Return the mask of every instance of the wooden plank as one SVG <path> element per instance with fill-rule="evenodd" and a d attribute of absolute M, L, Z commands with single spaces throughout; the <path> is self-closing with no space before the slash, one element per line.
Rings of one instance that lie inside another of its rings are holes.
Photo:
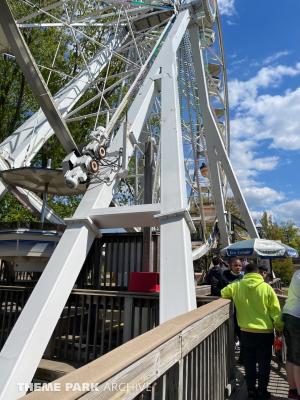
<path fill-rule="evenodd" d="M 182 331 L 182 345 L 183 357 L 187 354 L 206 338 L 215 330 L 229 318 L 229 304 L 223 306 L 212 314 L 196 322 Z"/>
<path fill-rule="evenodd" d="M 40 381 L 45 381 L 50 382 L 63 376 L 76 369 L 71 365 L 66 363 L 50 360 L 42 359 L 39 364 L 39 365 L 35 374 L 35 380 Z"/>
<path fill-rule="evenodd" d="M 202 285 L 200 286 L 196 286 L 195 291 L 196 289 L 196 296 L 207 296 L 211 294 L 211 285 Z"/>
<path fill-rule="evenodd" d="M 98 387 L 97 391 L 88 393 L 80 398 L 82 399 L 87 400 L 93 400 L 97 399 L 106 400 L 117 400 L 121 399 L 126 400 L 131 400 L 144 389 L 149 386 L 181 359 L 181 348 L 180 337 L 176 336 L 164 344 L 159 347 L 154 351 L 144 357 L 137 362 L 123 370 L 112 379 L 108 380 Z M 172 381 L 174 384 L 174 376 Z"/>
<path fill-rule="evenodd" d="M 184 377 L 184 360 L 181 358 L 179 362 L 178 381 L 178 399 L 176 400 L 183 400 L 184 389 L 184 385 L 183 381 Z"/>

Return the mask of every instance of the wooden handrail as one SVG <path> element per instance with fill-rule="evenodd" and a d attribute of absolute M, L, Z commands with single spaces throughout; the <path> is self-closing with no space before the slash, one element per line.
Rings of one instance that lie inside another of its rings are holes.
<path fill-rule="evenodd" d="M 158 292 L 149 293 L 141 292 L 135 292 L 115 290 L 95 289 L 89 289 L 83 288 L 85 289 L 72 289 L 71 293 L 74 294 L 100 296 L 121 297 L 119 296 L 126 297 L 133 296 L 143 298 L 158 298 L 159 294 Z M 210 294 L 211 289 L 210 285 L 195 286 L 196 296 L 204 296 Z M 0 289 L 7 290 L 23 290 L 34 289 L 28 286 L 10 285 L 0 285 Z"/>
<path fill-rule="evenodd" d="M 106 393 L 104 387 L 102 392 L 74 391 L 68 389 L 70 385 L 81 387 L 86 383 L 95 384 L 100 388 L 108 382 L 132 383 L 134 379 L 141 385 L 146 383 L 151 384 L 205 339 L 230 317 L 230 300 L 218 299 L 197 309 L 170 320 L 115 349 L 94 361 L 78 369 L 51 383 L 59 385 L 61 391 L 53 391 L 33 392 L 22 398 L 28 400 L 63 400 L 74 400 L 80 398 L 93 398 L 97 392 L 97 398 L 105 399 L 120 398 L 120 393 Z"/>

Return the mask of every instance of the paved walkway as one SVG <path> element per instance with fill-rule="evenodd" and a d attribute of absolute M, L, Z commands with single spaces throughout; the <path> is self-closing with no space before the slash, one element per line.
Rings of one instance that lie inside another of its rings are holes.
<path fill-rule="evenodd" d="M 272 361 L 271 365 L 271 369 L 270 380 L 268 388 L 272 395 L 272 400 L 286 400 L 288 392 L 288 387 L 285 368 L 283 364 L 279 364 L 275 361 Z M 243 376 L 244 370 L 243 366 L 237 365 L 238 372 L 237 373 L 237 390 L 231 394 L 230 400 L 247 400 L 247 394 L 246 385 Z"/>

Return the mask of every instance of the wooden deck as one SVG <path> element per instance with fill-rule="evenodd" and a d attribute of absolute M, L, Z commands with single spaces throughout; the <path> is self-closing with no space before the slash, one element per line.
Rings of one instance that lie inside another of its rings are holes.
<path fill-rule="evenodd" d="M 233 311 L 229 300 L 219 299 L 187 313 L 170 320 L 122 345 L 88 364 L 63 376 L 52 383 L 58 386 L 60 390 L 34 391 L 21 399 L 28 400 L 84 400 L 118 400 L 122 399 L 143 400 L 174 400 L 178 399 L 187 400 L 224 400 L 224 396 L 233 372 L 234 362 L 233 351 L 225 351 L 233 347 Z"/>
<path fill-rule="evenodd" d="M 286 400 L 288 392 L 288 386 L 286 372 L 284 364 L 279 364 L 274 360 L 272 360 L 271 367 L 271 371 L 269 384 L 268 389 L 272 395 L 272 400 Z M 242 365 L 237 365 L 237 386 L 235 390 L 230 397 L 230 400 L 247 400 L 247 391 L 245 382 L 244 377 L 244 369 Z"/>

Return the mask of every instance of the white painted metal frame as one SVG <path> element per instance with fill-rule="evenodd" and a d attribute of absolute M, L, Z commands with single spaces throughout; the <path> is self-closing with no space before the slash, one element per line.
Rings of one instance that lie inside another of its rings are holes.
<path fill-rule="evenodd" d="M 24 394 L 18 391 L 17 383 L 31 381 L 42 355 L 95 237 L 100 235 L 98 227 L 111 224 L 116 227 L 116 220 L 120 220 L 120 226 L 129 224 L 128 214 L 136 226 L 141 218 L 144 224 L 152 224 L 156 213 L 160 222 L 161 242 L 160 251 L 161 269 L 160 318 L 162 322 L 196 307 L 190 229 L 186 215 L 186 191 L 185 172 L 178 90 L 177 50 L 184 35 L 189 27 L 196 78 L 206 138 L 213 194 L 215 199 L 222 244 L 228 244 L 228 231 L 225 215 L 224 195 L 220 177 L 220 164 L 225 172 L 251 236 L 257 238 L 257 233 L 246 204 L 233 171 L 210 104 L 206 81 L 203 56 L 199 40 L 199 26 L 190 25 L 190 10 L 185 10 L 178 13 L 157 56 L 145 78 L 127 113 L 126 122 L 121 125 L 108 150 L 110 154 L 118 153 L 123 147 L 123 171 L 118 172 L 103 168 L 100 175 L 114 179 L 116 185 L 120 176 L 128 168 L 128 158 L 141 138 L 143 126 L 151 109 L 155 97 L 159 90 L 161 101 L 161 150 L 160 205 L 150 205 L 107 209 L 113 197 L 114 185 L 94 183 L 90 185 L 74 215 L 68 222 L 68 226 L 26 305 L 23 310 L 0 354 L 0 400 L 15 399 Z M 29 163 L 40 147 L 53 132 L 44 115 L 40 112 L 38 116 L 39 128 L 36 133 L 37 115 L 28 121 L 28 131 L 24 134 L 21 129 L 3 143 L 1 147 L 3 158 L 17 166 Z M 105 48 L 91 66 L 59 93 L 55 98 L 58 109 L 64 117 L 91 83 L 91 72 L 95 78 L 106 64 L 115 46 L 124 43 L 124 38 L 119 37 L 109 50 Z M 34 135 L 34 144 L 28 153 L 27 143 L 32 144 L 27 134 Z"/>
<path fill-rule="evenodd" d="M 185 173 L 180 114 L 180 108 L 178 92 L 178 77 L 176 53 L 180 43 L 185 33 L 190 20 L 190 12 L 185 12 L 181 15 L 182 21 L 180 29 L 174 36 L 170 35 L 168 42 L 168 49 L 162 62 L 161 79 L 161 204 L 162 214 L 187 207 Z M 160 282 L 161 286 L 160 299 L 160 323 L 171 318 L 196 308 L 196 303 L 190 231 L 184 216 L 179 214 L 180 216 L 161 221 L 160 238 L 161 242 L 160 267 Z"/>
<path fill-rule="evenodd" d="M 113 186 L 95 184 L 90 186 L 74 215 L 72 223 L 66 230 L 27 303 L 17 321 L 0 354 L 0 385 L 1 389 L 0 400 L 15 399 L 24 394 L 18 391 L 17 382 L 30 382 L 50 338 L 56 323 L 70 293 L 94 239 L 97 231 L 88 215 L 98 208 L 108 207 L 112 198 Z M 163 197 L 162 206 L 165 211 L 169 207 L 184 208 L 184 166 L 180 135 L 178 94 L 176 88 L 177 80 L 175 62 L 177 48 L 189 22 L 189 10 L 179 14 L 170 31 L 167 38 L 127 113 L 127 130 L 138 140 L 147 114 L 152 105 L 155 89 L 155 80 L 162 78 L 162 87 L 164 102 L 162 116 L 162 136 L 164 136 L 164 153 L 172 153 L 166 147 L 169 142 L 169 121 L 172 125 L 172 144 L 176 152 L 170 156 L 162 170 L 173 168 L 172 160 L 176 162 L 175 171 L 169 184 L 166 180 L 170 178 L 168 171 L 162 172 L 162 185 Z M 162 223 L 162 242 L 170 241 L 171 226 L 175 227 L 177 255 L 181 254 L 185 257 L 172 257 L 168 260 L 166 251 L 161 252 L 163 259 L 161 269 L 163 275 L 161 291 L 164 307 L 162 314 L 164 320 L 174 315 L 175 305 L 173 301 L 176 295 L 176 305 L 181 303 L 181 307 L 176 313 L 185 312 L 195 307 L 195 293 L 192 276 L 192 262 L 190 236 L 184 216 L 178 219 Z M 110 147 L 109 152 L 119 151 L 123 144 L 123 127 L 122 124 Z M 171 275 L 176 283 L 177 291 L 173 290 L 168 299 L 166 285 L 170 286 Z M 133 146 L 128 133 L 126 155 L 132 154 Z M 178 202 L 167 194 L 169 188 L 174 195 L 180 193 Z M 170 121 L 169 116 L 170 110 L 176 121 Z M 169 88 L 174 95 L 174 99 L 169 102 L 170 95 Z M 174 271 L 178 272 L 179 276 L 174 275 Z M 175 248 L 169 249 L 172 254 Z"/>
<path fill-rule="evenodd" d="M 253 238 L 259 237 L 257 231 L 234 172 L 217 124 L 210 105 L 208 90 L 205 75 L 205 67 L 200 40 L 199 35 L 199 28 L 196 24 L 192 24 L 189 28 L 190 39 L 192 48 L 192 53 L 194 64 L 198 68 L 195 68 L 196 80 L 198 88 L 199 98 L 203 119 L 204 128 L 206 133 L 206 141 L 210 170 L 212 191 L 214 196 L 220 234 L 221 242 L 224 246 L 229 244 L 229 234 L 226 221 L 223 189 L 221 184 L 220 173 L 220 164 L 221 164 L 229 183 L 235 199 L 245 223 L 249 235 Z"/>

